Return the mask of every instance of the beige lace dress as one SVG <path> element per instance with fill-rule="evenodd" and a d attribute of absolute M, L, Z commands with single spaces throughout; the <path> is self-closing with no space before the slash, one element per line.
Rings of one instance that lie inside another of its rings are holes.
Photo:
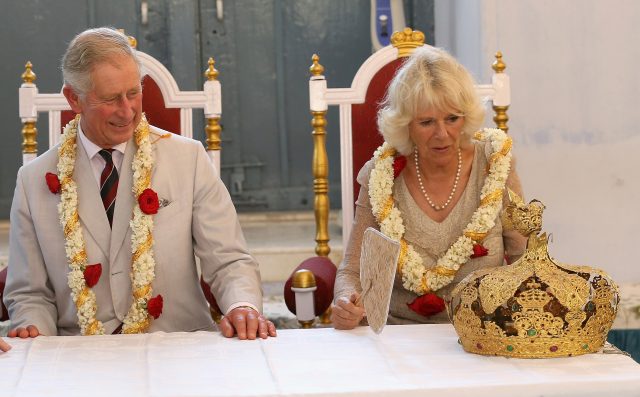
<path fill-rule="evenodd" d="M 402 215 L 406 231 L 404 237 L 423 258 L 424 265 L 428 268 L 434 267 L 436 262 L 459 237 L 469 222 L 480 201 L 480 192 L 486 176 L 486 168 L 490 144 L 476 143 L 470 178 L 460 199 L 445 220 L 439 223 L 427 216 L 414 201 L 406 185 L 402 174 L 396 178 L 393 189 L 393 196 Z M 364 231 L 369 227 L 380 229 L 372 213 L 368 190 L 368 182 L 370 173 L 373 168 L 373 161 L 369 160 L 360 171 L 357 178 L 361 187 L 357 201 L 353 227 L 343 260 L 338 269 L 334 290 L 334 299 L 341 297 L 349 297 L 354 291 L 361 292 L 359 277 L 361 243 Z M 514 230 L 504 230 L 499 218 L 483 242 L 489 252 L 487 256 L 471 259 L 462 266 L 452 283 L 436 292 L 438 296 L 445 298 L 456 284 L 469 273 L 477 269 L 503 265 L 505 253 L 511 258 L 518 258 L 524 250 L 526 239 Z M 408 308 L 407 304 L 413 301 L 418 295 L 403 288 L 401 276 L 396 272 L 387 324 L 438 323 L 449 322 L 446 311 L 427 317 L 421 315 Z M 506 185 L 521 196 L 522 189 L 513 165 Z M 505 192 L 505 204 L 507 199 Z"/>

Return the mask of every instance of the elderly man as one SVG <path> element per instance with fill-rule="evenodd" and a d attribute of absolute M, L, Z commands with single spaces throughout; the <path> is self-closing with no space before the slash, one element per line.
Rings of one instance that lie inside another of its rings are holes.
<path fill-rule="evenodd" d="M 63 93 L 77 117 L 65 127 L 61 143 L 20 169 L 11 210 L 10 255 L 5 298 L 12 324 L 8 337 L 35 337 L 39 335 L 72 335 L 209 330 L 215 330 L 199 281 L 194 254 L 200 258 L 202 276 L 226 314 L 219 327 L 223 335 L 243 339 L 265 338 L 276 335 L 275 326 L 260 314 L 262 297 L 258 265 L 248 252 L 230 197 L 199 142 L 172 134 L 149 125 L 142 112 L 141 66 L 125 36 L 109 27 L 83 31 L 70 43 L 62 62 L 64 82 Z"/>

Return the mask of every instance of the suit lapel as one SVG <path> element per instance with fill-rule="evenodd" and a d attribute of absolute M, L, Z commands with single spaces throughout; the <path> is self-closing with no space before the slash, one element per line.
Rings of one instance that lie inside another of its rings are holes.
<path fill-rule="evenodd" d="M 125 237 L 130 234 L 129 225 L 132 215 L 132 211 L 134 204 L 134 199 L 132 191 L 132 163 L 137 147 L 133 139 L 130 139 L 126 147 L 124 157 L 120 171 L 118 188 L 116 198 L 109 251 L 109 257 L 113 266 L 116 258 L 125 241 Z"/>
<path fill-rule="evenodd" d="M 76 148 L 76 164 L 74 168 L 74 178 L 76 182 L 78 194 L 78 215 L 86 231 L 97 243 L 106 257 L 108 254 L 111 235 L 108 221 L 101 198 L 99 190 L 98 183 L 95 179 L 92 167 L 82 144 L 79 141 Z"/>

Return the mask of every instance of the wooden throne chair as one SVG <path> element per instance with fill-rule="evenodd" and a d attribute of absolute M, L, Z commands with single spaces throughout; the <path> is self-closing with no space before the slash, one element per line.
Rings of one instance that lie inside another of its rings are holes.
<path fill-rule="evenodd" d="M 295 269 L 285 286 L 285 299 L 290 310 L 295 313 L 294 297 L 289 288 L 294 273 L 302 269 L 310 270 L 316 277 L 318 287 L 315 293 L 316 305 L 316 315 L 329 308 L 333 298 L 333 281 L 335 277 L 335 265 L 327 258 L 330 252 L 328 227 L 329 211 L 329 168 L 326 146 L 327 121 L 326 114 L 329 106 L 339 106 L 340 160 L 342 240 L 345 249 L 351 231 L 356 200 L 359 192 L 356 176 L 360 169 L 372 156 L 376 148 L 382 144 L 383 138 L 377 128 L 376 119 L 378 104 L 382 101 L 388 85 L 396 71 L 416 48 L 427 45 L 422 32 L 406 28 L 391 35 L 391 44 L 377 51 L 364 61 L 356 73 L 350 87 L 340 88 L 327 88 L 327 81 L 318 55 L 313 55 L 309 85 L 310 110 L 313 117 L 311 122 L 314 148 L 312 160 L 316 230 L 315 236 L 317 257 L 313 260 L 308 259 Z M 506 67 L 502 59 L 502 54 L 498 52 L 492 65 L 493 75 L 490 83 L 476 85 L 477 90 L 481 97 L 492 104 L 495 125 L 506 132 L 508 119 L 507 110 L 510 104 L 510 78 L 504 71 Z M 325 312 L 323 323 L 329 318 Z M 333 279 L 326 280 L 328 273 Z M 318 307 L 318 300 L 324 304 Z M 331 286 L 321 289 L 321 285 Z"/>
<path fill-rule="evenodd" d="M 209 57 L 208 66 L 204 72 L 205 80 L 202 91 L 181 91 L 168 69 L 158 60 L 146 53 L 136 50 L 137 55 L 142 64 L 143 84 L 143 110 L 150 123 L 168 131 L 188 137 L 193 137 L 193 109 L 203 109 L 205 118 L 206 146 L 207 152 L 217 171 L 220 172 L 221 128 L 219 122 L 221 115 L 221 86 L 218 80 L 218 72 L 214 67 L 214 60 Z M 36 78 L 33 65 L 27 61 L 22 78 L 23 82 L 19 90 L 19 113 L 23 126 L 22 131 L 23 141 L 22 145 L 23 165 L 37 157 L 38 151 L 36 122 L 40 113 L 48 113 L 49 132 L 47 149 L 59 143 L 64 126 L 75 117 L 62 92 L 48 94 L 39 92 L 35 82 Z M 210 305 L 210 310 L 214 320 L 219 321 L 222 315 L 213 295 L 201 278 L 201 285 L 204 294 Z M 0 274 L 0 302 L 1 304 L 7 270 L 6 267 Z M 0 320 L 8 319 L 6 308 L 0 304 Z M 137 44 L 135 37 L 128 36 L 130 45 L 135 49 Z"/>

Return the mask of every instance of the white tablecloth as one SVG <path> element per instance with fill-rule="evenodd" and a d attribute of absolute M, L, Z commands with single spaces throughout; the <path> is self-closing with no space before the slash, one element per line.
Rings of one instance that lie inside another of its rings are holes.
<path fill-rule="evenodd" d="M 451 325 L 419 325 L 415 326 L 387 326 L 380 336 L 363 327 L 350 331 L 336 331 L 332 329 L 280 330 L 277 338 L 253 341 L 226 339 L 215 333 L 158 333 L 145 335 L 85 337 L 40 337 L 30 340 L 11 339 L 13 350 L 0 355 L 0 396 L 273 396 L 277 395 L 416 396 L 601 396 L 640 396 L 640 365 L 627 356 L 616 354 L 590 354 L 572 358 L 524 360 L 482 356 L 465 353 L 457 342 L 457 337 Z"/>

